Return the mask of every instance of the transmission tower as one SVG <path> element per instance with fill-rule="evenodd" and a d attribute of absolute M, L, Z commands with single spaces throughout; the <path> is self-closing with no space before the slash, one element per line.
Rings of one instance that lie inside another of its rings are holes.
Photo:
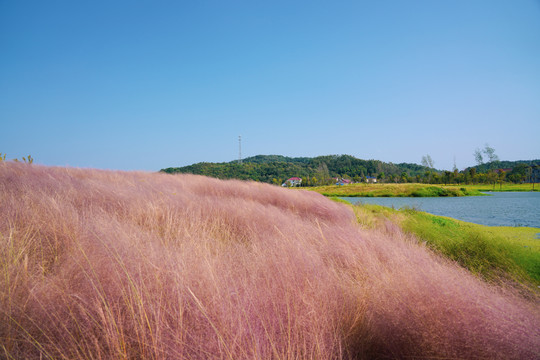
<path fill-rule="evenodd" d="M 241 136 L 238 137 L 239 145 L 239 154 L 238 163 L 241 164 L 242 164 L 242 160 L 241 145 Z"/>

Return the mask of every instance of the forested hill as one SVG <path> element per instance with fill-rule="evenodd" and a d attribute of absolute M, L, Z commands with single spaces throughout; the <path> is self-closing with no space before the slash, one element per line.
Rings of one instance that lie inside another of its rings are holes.
<path fill-rule="evenodd" d="M 540 158 L 535 160 L 529 160 L 507 161 L 494 161 L 481 164 L 474 166 L 476 168 L 476 172 L 481 173 L 486 173 L 491 170 L 500 169 L 514 169 L 518 168 L 525 169 L 529 167 L 534 167 L 540 165 Z M 473 167 L 469 167 L 464 170 L 464 172 L 470 171 Z"/>
<path fill-rule="evenodd" d="M 287 179 L 293 177 L 299 177 L 303 179 L 303 185 L 317 185 L 331 182 L 334 177 L 346 178 L 356 181 L 362 181 L 366 176 L 383 177 L 397 177 L 423 175 L 429 168 L 416 164 L 402 163 L 398 164 L 388 163 L 377 160 L 362 160 L 349 155 L 330 155 L 311 158 L 305 157 L 292 158 L 279 155 L 259 155 L 243 159 L 241 164 L 237 161 L 225 163 L 199 163 L 183 167 L 161 169 L 162 172 L 171 173 L 189 173 L 209 176 L 224 179 L 233 179 L 252 180 L 270 183 L 280 184 Z"/>

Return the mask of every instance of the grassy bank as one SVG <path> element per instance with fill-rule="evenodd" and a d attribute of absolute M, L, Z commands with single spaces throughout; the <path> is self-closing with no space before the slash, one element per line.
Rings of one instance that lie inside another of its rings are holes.
<path fill-rule="evenodd" d="M 174 175 L 45 167 L 11 162 L 0 165 L 0 358 L 13 359 L 403 359 L 407 358 L 498 359 L 534 359 L 540 348 L 540 311 L 536 303 L 511 291 L 503 292 L 416 242 L 391 222 L 368 230 L 358 225 L 351 207 L 333 202 L 314 192 L 288 190 L 261 183 L 220 180 L 191 175 Z M 358 214 L 360 221 L 370 221 L 370 216 Z"/>
<path fill-rule="evenodd" d="M 510 192 L 514 191 L 519 192 L 536 191 L 540 191 L 540 184 L 534 183 L 536 184 L 528 183 L 519 184 L 507 183 L 501 184 L 486 184 L 464 185 L 458 185 L 465 189 L 469 192 L 486 192 L 495 191 Z M 448 187 L 450 188 L 454 186 L 443 186 L 444 188 Z"/>
<path fill-rule="evenodd" d="M 326 196 L 333 197 L 435 197 L 472 196 L 483 195 L 481 192 L 473 188 L 468 188 L 457 186 L 430 185 L 413 183 L 395 184 L 378 184 L 357 183 L 353 184 L 341 186 L 337 185 L 301 188 L 307 190 L 314 191 Z"/>
<path fill-rule="evenodd" d="M 365 205 L 354 206 L 358 221 L 365 227 L 371 228 L 383 226 L 384 221 L 389 220 L 397 224 L 405 231 L 414 235 L 432 249 L 455 261 L 473 273 L 492 283 L 511 285 L 529 293 L 538 295 L 538 286 L 540 286 L 540 241 L 538 237 L 540 233 L 540 228 L 512 227 L 491 227 L 469 223 L 446 217 L 437 216 L 411 209 L 396 210 L 376 205 Z"/>

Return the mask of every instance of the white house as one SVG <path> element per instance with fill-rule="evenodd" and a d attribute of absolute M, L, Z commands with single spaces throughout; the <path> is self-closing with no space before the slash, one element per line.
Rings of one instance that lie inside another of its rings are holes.
<path fill-rule="evenodd" d="M 366 182 L 369 183 L 377 183 L 377 178 L 372 176 L 367 176 L 366 178 Z"/>

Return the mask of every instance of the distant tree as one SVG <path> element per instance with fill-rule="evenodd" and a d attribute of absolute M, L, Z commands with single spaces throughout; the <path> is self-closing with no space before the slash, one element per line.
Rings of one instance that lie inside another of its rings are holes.
<path fill-rule="evenodd" d="M 492 170 L 488 172 L 486 176 L 486 180 L 491 184 L 493 184 L 493 189 L 495 189 L 496 184 L 498 177 L 497 173 L 494 171 Z"/>
<path fill-rule="evenodd" d="M 491 148 L 486 142 L 484 149 L 481 150 L 477 148 L 474 153 L 474 157 L 476 162 L 478 165 L 482 165 L 484 162 L 484 155 L 490 163 L 499 161 L 499 157 L 495 154 L 495 150 L 492 146 Z"/>
<path fill-rule="evenodd" d="M 477 164 L 478 165 L 484 164 L 483 163 L 483 157 L 482 152 L 481 150 L 477 148 L 474 153 L 474 157 Z"/>
<path fill-rule="evenodd" d="M 535 165 L 530 167 L 530 174 L 531 172 L 530 180 L 532 184 L 532 189 L 534 192 L 535 184 L 538 180 L 539 177 L 540 179 L 540 167 L 539 165 Z"/>
<path fill-rule="evenodd" d="M 512 170 L 508 175 L 508 179 L 513 182 L 516 183 L 520 183 L 526 181 L 527 176 L 530 167 L 526 164 L 522 163 L 515 166 Z"/>
<path fill-rule="evenodd" d="M 402 182 L 404 183 L 409 182 L 409 174 L 408 176 L 407 172 L 403 171 L 400 176 Z"/>
<path fill-rule="evenodd" d="M 450 183 L 453 173 L 449 171 L 444 171 L 443 180 L 443 181 L 446 186 L 449 182 Z"/>
<path fill-rule="evenodd" d="M 429 183 L 431 179 L 431 171 L 427 170 L 426 170 L 423 175 L 423 182 L 425 183 Z"/>
<path fill-rule="evenodd" d="M 382 172 L 378 174 L 377 179 L 380 182 L 384 182 L 384 181 L 386 177 L 384 172 Z"/>
<path fill-rule="evenodd" d="M 474 178 L 474 183 L 480 184 L 484 184 L 489 183 L 489 179 L 487 174 L 485 173 L 477 173 Z"/>
<path fill-rule="evenodd" d="M 470 168 L 469 171 L 470 180 L 473 184 L 475 183 L 476 173 L 476 168 L 472 167 L 474 168 Z"/>
<path fill-rule="evenodd" d="M 503 170 L 501 170 L 498 175 L 498 181 L 500 185 L 500 190 L 502 190 L 502 185 L 506 177 L 506 172 Z"/>
<path fill-rule="evenodd" d="M 331 178 L 330 177 L 329 170 L 327 165 L 325 162 L 321 162 L 317 169 L 316 176 L 319 180 L 320 185 L 325 185 L 330 182 Z"/>
<path fill-rule="evenodd" d="M 423 156 L 421 162 L 423 166 L 430 168 L 434 168 L 434 162 L 429 154 Z"/>
<path fill-rule="evenodd" d="M 499 161 L 499 157 L 495 154 L 495 149 L 489 146 L 490 145 L 486 143 L 483 152 L 487 157 L 489 160 L 489 162 L 494 162 Z"/>

